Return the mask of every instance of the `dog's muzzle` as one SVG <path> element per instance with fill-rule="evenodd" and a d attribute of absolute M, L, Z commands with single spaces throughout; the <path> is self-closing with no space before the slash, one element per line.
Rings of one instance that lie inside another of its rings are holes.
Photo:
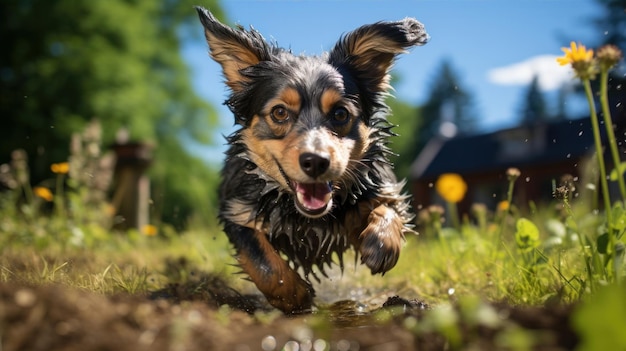
<path fill-rule="evenodd" d="M 299 212 L 305 216 L 312 218 L 318 218 L 323 216 L 329 212 L 332 207 L 332 182 L 298 182 L 290 179 L 279 164 L 279 168 L 282 174 L 295 194 L 294 200 L 295 206 Z M 317 178 L 325 173 L 328 169 L 330 165 L 330 161 L 328 157 L 312 153 L 303 153 L 299 158 L 299 163 L 303 172 L 313 179 Z"/>

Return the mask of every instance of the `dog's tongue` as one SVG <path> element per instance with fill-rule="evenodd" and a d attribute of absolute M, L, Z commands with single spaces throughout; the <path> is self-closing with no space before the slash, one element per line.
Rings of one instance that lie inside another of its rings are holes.
<path fill-rule="evenodd" d="M 304 207 L 308 210 L 317 210 L 325 207 L 331 199 L 331 193 L 332 189 L 328 183 L 311 183 L 307 184 L 301 183 L 297 183 L 295 188 L 297 195 L 297 199 L 303 207 Z"/>

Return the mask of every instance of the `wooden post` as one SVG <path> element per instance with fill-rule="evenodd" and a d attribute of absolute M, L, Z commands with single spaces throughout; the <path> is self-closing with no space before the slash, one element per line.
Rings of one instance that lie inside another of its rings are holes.
<path fill-rule="evenodd" d="M 116 211 L 115 212 L 114 228 L 125 230 L 133 228 L 141 231 L 143 227 L 149 223 L 150 180 L 145 173 L 152 161 L 152 155 L 153 147 L 144 143 L 119 141 L 111 147 L 116 153 L 117 162 L 115 169 L 115 181 L 113 198 L 112 203 Z"/>

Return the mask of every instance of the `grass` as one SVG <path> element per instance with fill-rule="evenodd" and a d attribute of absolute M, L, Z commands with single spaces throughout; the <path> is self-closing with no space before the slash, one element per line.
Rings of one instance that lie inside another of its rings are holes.
<path fill-rule="evenodd" d="M 514 185 L 520 175 L 516 170 L 508 173 L 507 198 L 493 213 L 480 204 L 474 204 L 471 214 L 458 219 L 455 202 L 447 202 L 448 219 L 443 208 L 435 206 L 421 211 L 418 216 L 418 235 L 409 234 L 397 266 L 383 277 L 370 275 L 368 270 L 347 257 L 344 272 L 331 272 L 331 277 L 317 286 L 317 304 L 323 308 L 340 300 L 356 300 L 370 310 L 383 303 L 387 297 L 398 295 L 423 300 L 435 308 L 422 321 L 404 320 L 405 327 L 418 335 L 435 332 L 444 336 L 453 349 L 461 347 L 462 331 L 458 325 L 501 325 L 501 318 L 491 318 L 498 313 L 481 301 L 503 302 L 515 306 L 567 305 L 585 301 L 586 307 L 573 319 L 580 330 L 587 331 L 588 326 L 604 320 L 609 327 L 626 327 L 625 317 L 611 308 L 623 303 L 605 287 L 621 289 L 619 282 L 625 276 L 624 259 L 626 216 L 622 201 L 616 201 L 611 209 L 610 223 L 604 213 L 594 208 L 598 195 L 583 179 L 573 183 L 571 179 L 555 188 L 556 199 L 543 205 L 532 204 L 522 211 L 514 201 Z M 251 283 L 239 278 L 229 243 L 219 227 L 198 227 L 179 234 L 166 225 L 153 226 L 147 231 L 118 232 L 108 229 L 113 220 L 101 214 L 107 213 L 107 203 L 88 203 L 79 195 L 90 192 L 87 185 L 55 191 L 55 195 L 38 196 L 26 182 L 0 195 L 0 283 L 16 282 L 31 285 L 61 285 L 103 295 L 123 294 L 144 296 L 174 284 L 185 284 L 208 272 L 224 277 L 230 286 L 244 293 L 256 291 Z M 519 340 L 519 344 L 506 346 L 513 349 L 525 349 L 532 336 L 510 323 L 501 333 L 505 340 Z M 607 339 L 581 332 L 592 349 Z M 276 314 L 257 314 L 257 322 L 273 321 Z M 467 188 L 459 184 L 448 184 L 447 189 L 464 192 Z M 218 323 L 226 323 L 229 315 L 218 309 Z M 616 243 L 610 244 L 607 237 L 607 227 L 612 229 Z M 65 187 L 62 174 L 57 176 L 56 187 Z M 205 282 L 200 281 L 190 289 L 202 290 Z M 598 303 L 596 294 L 609 296 Z M 323 313 L 314 319 L 319 328 Z M 457 202 L 463 194 L 453 195 Z"/>
<path fill-rule="evenodd" d="M 343 274 L 333 275 L 318 288 L 318 303 L 322 306 L 343 299 L 354 299 L 368 305 L 378 305 L 391 295 L 420 298 L 435 308 L 421 320 L 410 317 L 402 322 L 404 327 L 419 335 L 441 334 L 445 337 L 451 349 L 462 349 L 467 325 L 488 325 L 503 328 L 498 337 L 503 348 L 525 350 L 534 342 L 535 335 L 511 322 L 505 325 L 494 309 L 481 301 L 505 302 L 517 306 L 536 306 L 585 302 L 573 320 L 583 336 L 583 349 L 594 349 L 608 340 L 603 336 L 608 327 L 597 328 L 598 321 L 609 321 L 604 324 L 615 329 L 615 345 L 620 345 L 620 331 L 626 324 L 623 314 L 613 308 L 623 304 L 621 294 L 607 290 L 601 286 L 616 287 L 617 283 L 608 281 L 606 255 L 599 252 L 595 244 L 604 226 L 602 213 L 591 210 L 586 199 L 582 201 L 572 200 L 566 206 L 561 199 L 529 212 L 522 212 L 512 205 L 505 211 L 493 213 L 483 210 L 471 217 L 462 218 L 455 228 L 426 219 L 419 228 L 420 235 L 409 235 L 397 266 L 383 277 L 370 275 L 365 267 L 347 263 Z M 200 228 L 181 233 L 171 232 L 164 226 L 157 235 L 149 236 L 136 231 L 121 233 L 101 229 L 95 230 L 90 226 L 75 228 L 66 217 L 53 214 L 36 216 L 36 220 L 14 217 L 14 221 L 0 234 L 3 239 L 0 251 L 0 283 L 20 282 L 30 285 L 63 285 L 103 295 L 127 294 L 143 296 L 174 283 L 183 283 L 194 279 L 202 272 L 213 272 L 225 278 L 230 285 L 243 292 L 255 292 L 254 286 L 237 275 L 231 248 L 219 228 Z M 231 324 L 228 310 L 219 309 L 215 315 L 217 324 Z M 257 322 L 270 325 L 277 315 L 261 313 L 256 316 Z M 321 321 L 323 314 L 311 319 L 318 329 L 327 330 Z M 82 230 L 83 240 L 71 241 L 77 229 Z M 390 318 L 377 314 L 378 323 Z M 62 243 L 58 238 L 71 238 Z M 603 297 L 599 303 L 596 295 Z M 347 257 L 345 262 L 355 261 Z"/>

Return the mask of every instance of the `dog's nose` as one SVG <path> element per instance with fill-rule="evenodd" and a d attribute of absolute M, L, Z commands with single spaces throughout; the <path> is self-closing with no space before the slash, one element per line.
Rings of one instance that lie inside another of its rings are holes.
<path fill-rule="evenodd" d="M 313 178 L 315 178 L 321 175 L 328 170 L 330 163 L 329 158 L 317 154 L 311 153 L 303 153 L 299 158 L 300 167 L 306 174 Z"/>

